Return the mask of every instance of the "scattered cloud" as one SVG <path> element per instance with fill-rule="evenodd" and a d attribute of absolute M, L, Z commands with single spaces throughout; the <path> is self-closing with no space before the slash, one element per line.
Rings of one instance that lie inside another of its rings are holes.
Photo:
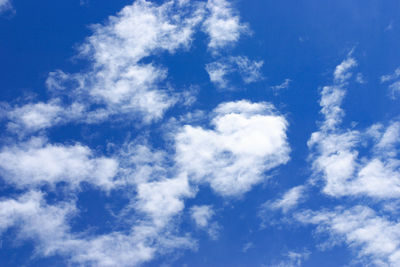
<path fill-rule="evenodd" d="M 94 123 L 108 119 L 123 116 L 141 120 L 146 123 L 161 119 L 165 111 L 176 103 L 182 97 L 169 86 L 163 82 L 167 76 L 167 69 L 152 62 L 142 64 L 141 60 L 151 55 L 156 55 L 163 50 L 173 54 L 179 49 L 187 49 L 191 44 L 193 35 L 197 26 L 203 21 L 204 9 L 202 5 L 181 2 L 169 1 L 159 6 L 150 2 L 142 0 L 127 6 L 115 16 L 110 17 L 106 23 L 102 25 L 97 24 L 92 26 L 93 34 L 87 38 L 80 48 L 79 57 L 88 60 L 91 65 L 88 71 L 71 74 L 58 70 L 49 74 L 46 84 L 52 96 L 48 103 L 27 104 L 8 111 L 11 128 L 18 130 L 22 129 L 37 130 L 72 121 Z"/>

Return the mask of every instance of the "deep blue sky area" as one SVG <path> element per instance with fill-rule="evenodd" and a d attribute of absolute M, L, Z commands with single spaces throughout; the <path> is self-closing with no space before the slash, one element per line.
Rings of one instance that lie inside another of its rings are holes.
<path fill-rule="evenodd" d="M 400 2 L 392 0 L 280 1 L 231 0 L 185 1 L 106 0 L 38 1 L 0 1 L 0 266 L 324 266 L 398 266 L 400 260 L 400 229 L 398 204 L 400 200 L 400 161 L 399 155 L 400 125 Z M 169 50 L 178 39 L 159 24 L 154 27 L 141 14 L 155 14 L 154 19 L 173 24 L 175 31 L 187 26 L 177 18 L 188 19 L 196 10 L 200 11 L 199 20 L 193 24 L 188 40 Z M 68 78 L 56 80 L 64 89 L 52 91 L 46 84 L 53 72 L 60 70 Z M 266 123 L 267 118 L 284 120 L 284 126 Z M 162 100 L 147 96 L 146 92 L 165 94 Z M 236 105 L 227 112 L 215 109 L 225 104 Z M 75 114 L 70 103 L 78 103 L 83 109 Z M 57 111 L 48 107 L 38 108 L 36 103 L 56 105 Z M 258 134 L 271 141 L 266 148 L 258 138 Z M 225 75 L 213 80 L 213 72 L 226 71 Z M 85 45 L 91 48 L 87 54 L 79 54 Z M 132 12 L 124 16 L 118 13 L 123 8 Z M 125 29 L 112 23 L 125 21 Z M 100 181 L 111 179 L 110 188 Z M 310 140 L 316 131 L 320 139 Z M 154 32 L 155 40 L 145 43 Z M 99 57 L 108 53 L 108 59 L 104 61 Z M 155 67 L 149 72 L 140 68 Z M 146 98 L 145 107 L 138 103 Z M 257 103 L 268 103 L 260 109 Z M 177 180 L 173 186 L 165 183 Z M 82 88 L 75 85 L 82 80 Z"/>

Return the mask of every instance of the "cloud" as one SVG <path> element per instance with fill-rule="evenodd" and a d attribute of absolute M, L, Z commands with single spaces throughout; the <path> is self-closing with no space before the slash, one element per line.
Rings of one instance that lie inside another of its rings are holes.
<path fill-rule="evenodd" d="M 343 82 L 349 79 L 352 75 L 352 74 L 349 70 L 354 67 L 357 66 L 357 63 L 354 58 L 350 57 L 349 57 L 337 66 L 334 72 L 334 79 L 339 82 Z"/>
<path fill-rule="evenodd" d="M 322 174 L 325 184 L 322 192 L 332 196 L 343 196 L 348 195 L 359 196 L 363 195 L 380 199 L 399 197 L 400 190 L 400 179 L 399 162 L 396 158 L 397 153 L 396 148 L 400 136 L 399 123 L 395 121 L 388 125 L 386 129 L 381 125 L 375 125 L 363 132 L 352 130 L 344 130 L 339 127 L 343 117 L 344 113 L 340 106 L 345 95 L 346 78 L 351 78 L 345 70 L 349 71 L 351 66 L 356 66 L 356 60 L 347 59 L 336 68 L 335 75 L 336 84 L 323 87 L 320 104 L 324 118 L 319 131 L 313 133 L 308 143 L 312 153 L 314 175 L 317 177 Z M 359 158 L 361 144 L 366 141 L 372 142 L 370 157 Z M 370 141 L 371 128 L 374 132 L 374 138 Z M 336 78 L 338 70 L 341 78 Z"/>
<path fill-rule="evenodd" d="M 0 0 L 0 15 L 3 11 L 4 12 L 8 10 L 12 9 L 12 6 L 10 1 L 8 0 Z"/>
<path fill-rule="evenodd" d="M 219 235 L 220 226 L 215 222 L 211 222 L 213 216 L 214 218 L 215 213 L 211 206 L 204 205 L 202 206 L 195 206 L 191 207 L 190 212 L 191 217 L 192 219 L 195 223 L 197 227 L 198 228 L 207 232 L 210 237 L 214 240 L 218 239 Z"/>
<path fill-rule="evenodd" d="M 246 101 L 238 101 L 220 104 L 214 111 L 214 117 L 210 123 L 215 129 L 206 129 L 189 125 L 183 126 L 176 136 L 176 160 L 180 169 L 188 174 L 192 180 L 198 183 L 209 183 L 216 192 L 225 196 L 231 196 L 240 195 L 250 190 L 252 186 L 257 184 L 266 179 L 265 172 L 289 161 L 289 148 L 286 135 L 287 123 L 284 117 L 276 113 L 272 105 L 267 103 L 253 103 Z"/>
<path fill-rule="evenodd" d="M 194 220 L 197 226 L 203 228 L 208 226 L 210 220 L 214 214 L 214 211 L 213 211 L 211 206 L 204 205 L 202 206 L 193 206 L 190 210 L 192 219 Z"/>
<path fill-rule="evenodd" d="M 194 249 L 198 244 L 187 235 L 181 235 L 176 231 L 174 219 L 184 208 L 184 199 L 193 196 L 194 192 L 185 175 L 169 178 L 158 175 L 167 172 L 162 164 L 154 166 L 154 170 L 145 171 L 149 166 L 149 160 L 159 159 L 163 154 L 143 147 L 135 154 L 129 155 L 130 150 L 120 154 L 122 158 L 127 156 L 132 164 L 136 166 L 135 171 L 126 172 L 133 181 L 118 183 L 119 189 L 123 189 L 131 203 L 125 207 L 121 213 L 116 215 L 118 219 L 115 226 L 129 224 L 124 231 L 113 231 L 98 235 L 94 235 L 89 232 L 72 232 L 69 226 L 71 219 L 78 215 L 80 211 L 76 208 L 75 201 L 76 196 L 73 188 L 66 188 L 66 194 L 71 197 L 64 202 L 57 201 L 51 205 L 46 203 L 43 193 L 36 191 L 21 196 L 16 199 L 11 198 L 0 201 L 0 232 L 16 225 L 18 237 L 23 240 L 34 240 L 37 254 L 43 256 L 62 255 L 74 263 L 101 266 L 135 266 L 152 259 L 158 254 L 168 253 L 172 250 L 180 248 Z M 102 158 L 92 159 L 91 152 L 85 147 L 78 145 L 67 147 L 51 145 L 44 145 L 42 141 L 32 140 L 24 146 L 3 149 L 1 154 L 2 164 L 8 168 L 5 177 L 12 182 L 29 190 L 33 190 L 44 182 L 53 183 L 63 181 L 73 184 L 77 184 L 81 181 L 86 181 L 106 188 L 110 187 L 110 181 L 105 179 L 112 178 L 110 171 L 110 163 Z M 140 175 L 149 174 L 148 180 L 133 175 Z M 9 158 L 12 163 L 2 161 Z M 132 182 L 136 189 L 132 192 Z M 147 158 L 138 158 L 146 154 Z M 114 173 L 115 165 L 112 169 Z"/>
<path fill-rule="evenodd" d="M 163 83 L 168 73 L 166 68 L 153 62 L 143 63 L 144 58 L 166 51 L 172 54 L 178 50 L 190 47 L 196 27 L 203 21 L 204 6 L 198 3 L 168 1 L 160 6 L 144 0 L 139 0 L 125 7 L 115 16 L 110 17 L 103 25 L 97 24 L 92 26 L 93 34 L 80 46 L 79 57 L 88 60 L 90 64 L 88 70 L 71 74 L 58 70 L 50 73 L 46 83 L 52 97 L 47 103 L 27 104 L 9 111 L 8 116 L 13 129 L 37 130 L 72 121 L 77 121 L 87 123 L 94 123 L 117 117 L 131 118 L 140 120 L 145 124 L 162 118 L 165 111 L 176 103 L 182 96 L 171 88 L 167 83 Z"/>
<path fill-rule="evenodd" d="M 384 217 L 380 216 L 370 208 L 363 206 L 356 206 L 352 208 L 337 207 L 334 211 L 322 211 L 318 212 L 306 211 L 297 214 L 297 219 L 303 223 L 314 224 L 318 225 L 318 232 L 322 233 L 325 232 L 330 234 L 336 241 L 338 237 L 350 247 L 360 249 L 357 251 L 358 257 L 368 263 L 372 263 L 378 266 L 396 266 L 400 264 L 400 223 L 388 220 Z"/>
<path fill-rule="evenodd" d="M 67 146 L 47 143 L 43 138 L 33 138 L 25 143 L 13 144 L 2 147 L 0 151 L 0 172 L 2 177 L 5 182 L 21 188 L 37 187 L 46 184 L 53 186 L 61 182 L 65 182 L 73 187 L 77 187 L 82 182 L 87 182 L 105 189 L 109 189 L 113 187 L 113 179 L 116 175 L 118 167 L 118 163 L 115 159 L 102 157 L 96 157 L 88 147 L 78 144 Z"/>
<path fill-rule="evenodd" d="M 391 82 L 390 86 L 389 84 L 389 89 L 391 94 L 391 98 L 394 99 L 396 99 L 398 94 L 400 94 L 400 81 L 398 80 L 400 76 L 400 67 L 396 69 L 393 74 L 390 74 L 381 76 L 381 83 Z"/>
<path fill-rule="evenodd" d="M 306 250 L 302 252 L 294 251 L 290 251 L 283 256 L 284 259 L 279 262 L 275 264 L 270 265 L 268 266 L 277 267 L 297 267 L 303 266 L 303 262 L 307 260 L 309 257 L 311 253 L 308 251 Z"/>
<path fill-rule="evenodd" d="M 381 76 L 381 81 L 382 83 L 394 80 L 399 78 L 400 76 L 400 67 L 396 69 L 393 74 L 390 74 Z"/>
<path fill-rule="evenodd" d="M 285 80 L 282 84 L 274 86 L 271 86 L 271 89 L 275 91 L 279 91 L 280 90 L 289 88 L 291 81 L 290 79 L 285 79 Z"/>
<path fill-rule="evenodd" d="M 398 158 L 400 139 L 400 122 L 394 120 L 389 123 L 377 123 L 363 130 L 346 129 L 341 125 L 344 115 L 341 105 L 346 92 L 351 69 L 357 65 L 356 61 L 348 58 L 337 67 L 334 74 L 334 84 L 323 88 L 321 92 L 321 112 L 324 118 L 321 123 L 318 131 L 313 133 L 308 143 L 311 153 L 309 158 L 312 163 L 313 176 L 311 184 L 320 185 L 316 181 L 322 180 L 322 192 L 332 198 L 341 200 L 341 205 L 331 210 L 323 209 L 319 211 L 306 210 L 299 212 L 295 212 L 294 217 L 301 223 L 317 225 L 317 233 L 328 233 L 331 238 L 331 245 L 337 245 L 338 240 L 357 250 L 358 260 L 376 265 L 398 265 L 400 258 L 400 227 L 394 217 L 394 211 L 391 205 L 400 195 L 400 162 Z M 366 197 L 371 202 L 371 208 L 364 205 Z M 354 202 L 364 204 L 354 206 Z M 373 207 L 380 211 L 374 211 Z M 353 197 L 350 199 L 342 197 Z"/>
<path fill-rule="evenodd" d="M 21 134 L 27 134 L 56 125 L 80 118 L 83 114 L 84 106 L 78 103 L 75 103 L 68 107 L 64 107 L 59 99 L 54 99 L 47 103 L 42 102 L 31 104 L 27 104 L 23 106 L 8 110 L 7 115 L 10 121 L 7 125 L 8 130 Z"/>
<path fill-rule="evenodd" d="M 298 205 L 298 203 L 302 201 L 303 196 L 305 188 L 304 186 L 298 186 L 289 190 L 279 199 L 275 201 L 271 202 L 267 202 L 263 205 L 265 209 L 266 208 L 274 210 L 280 209 L 285 213 L 294 208 Z"/>
<path fill-rule="evenodd" d="M 240 22 L 239 16 L 235 14 L 235 12 L 232 8 L 230 3 L 224 0 L 208 0 L 206 7 L 210 15 L 206 19 L 203 24 L 203 30 L 208 34 L 210 39 L 208 45 L 209 48 L 215 51 L 225 47 L 231 45 L 239 40 L 241 34 L 248 31 L 248 27 Z"/>
<path fill-rule="evenodd" d="M 229 87 L 233 87 L 229 84 L 230 77 L 233 73 L 238 72 L 242 79 L 245 84 L 257 82 L 263 79 L 261 72 L 261 68 L 263 65 L 263 61 L 257 61 L 251 60 L 244 56 L 238 56 L 234 57 L 232 56 L 227 58 L 226 58 L 210 63 L 206 65 L 206 70 L 208 73 L 211 82 L 215 84 L 218 88 L 225 89 Z"/>

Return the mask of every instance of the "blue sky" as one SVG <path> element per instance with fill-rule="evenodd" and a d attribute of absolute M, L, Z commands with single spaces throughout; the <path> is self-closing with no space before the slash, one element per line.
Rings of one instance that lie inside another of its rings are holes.
<path fill-rule="evenodd" d="M 385 266 L 400 266 L 400 227 L 398 206 L 400 202 L 400 53 L 398 47 L 400 34 L 399 1 L 230 1 L 224 0 L 116 1 L 34 1 L 0 0 L 0 126 L 0 266 Z"/>

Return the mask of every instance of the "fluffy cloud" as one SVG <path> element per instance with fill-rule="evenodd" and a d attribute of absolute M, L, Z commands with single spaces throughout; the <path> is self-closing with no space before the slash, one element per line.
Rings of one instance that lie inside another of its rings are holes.
<path fill-rule="evenodd" d="M 113 187 L 113 179 L 117 173 L 118 165 L 117 161 L 111 158 L 99 157 L 95 157 L 93 152 L 88 147 L 77 144 L 68 146 L 49 144 L 42 138 L 34 138 L 27 142 L 5 146 L 0 150 L 0 172 L 5 182 L 23 188 L 48 184 L 52 186 L 60 182 L 65 182 L 76 188 L 82 182 L 87 182 L 106 189 Z"/>
<path fill-rule="evenodd" d="M 344 116 L 341 104 L 345 95 L 352 68 L 358 64 L 354 59 L 348 58 L 337 67 L 334 73 L 334 85 L 326 86 L 322 89 L 320 103 L 324 119 L 321 123 L 319 131 L 313 133 L 308 143 L 311 151 L 310 159 L 312 163 L 314 181 L 310 184 L 316 184 L 315 179 L 323 181 L 322 192 L 331 197 L 342 200 L 344 196 L 351 196 L 351 208 L 345 207 L 343 202 L 333 210 L 305 211 L 295 213 L 295 218 L 302 223 L 313 224 L 317 225 L 318 233 L 328 233 L 332 238 L 332 245 L 336 245 L 339 239 L 352 248 L 356 248 L 359 260 L 379 266 L 398 265 L 400 258 L 400 226 L 394 218 L 395 210 L 392 205 L 400 196 L 400 162 L 398 158 L 400 139 L 400 123 L 394 120 L 386 125 L 378 123 L 364 130 L 357 130 L 344 129 L 340 126 Z M 354 201 L 359 202 L 367 197 L 375 204 L 368 208 L 365 204 L 354 206 Z M 375 206 L 379 207 L 379 212 L 372 210 Z M 383 81 L 394 77 L 383 77 Z"/>
<path fill-rule="evenodd" d="M 386 129 L 383 125 L 375 125 L 363 132 L 352 130 L 342 130 L 340 126 L 344 113 L 340 106 L 345 95 L 346 79 L 351 77 L 349 70 L 356 65 L 356 61 L 352 59 L 346 59 L 336 69 L 334 74 L 336 83 L 331 86 L 325 86 L 322 91 L 320 104 L 322 108 L 321 112 L 324 116 L 320 131 L 313 133 L 308 143 L 312 151 L 313 167 L 316 177 L 321 173 L 325 183 L 323 192 L 331 196 L 364 195 L 374 198 L 391 198 L 400 196 L 400 161 L 396 159 L 398 142 L 400 136 L 399 123 L 395 121 L 388 125 Z M 370 157 L 359 158 L 360 145 L 366 141 L 372 142 Z"/>
<path fill-rule="evenodd" d="M 210 49 L 214 50 L 214 51 L 232 44 L 238 41 L 240 37 L 240 35 L 248 30 L 246 25 L 241 23 L 238 15 L 236 15 L 229 2 L 225 0 L 208 0 L 207 5 L 207 9 L 210 14 L 204 22 L 203 25 L 203 29 L 209 36 L 210 40 L 208 45 Z"/>
<path fill-rule="evenodd" d="M 261 72 L 261 68 L 263 65 L 263 61 L 255 61 L 251 60 L 244 56 L 238 56 L 234 57 L 230 57 L 213 62 L 206 65 L 206 70 L 208 73 L 211 82 L 212 82 L 218 87 L 224 89 L 230 87 L 229 80 L 229 76 L 237 71 L 239 73 L 244 83 L 247 84 L 259 81 L 263 78 Z"/>
<path fill-rule="evenodd" d="M 48 103 L 27 104 L 9 111 L 8 116 L 10 121 L 11 129 L 33 131 L 68 122 L 72 120 L 89 123 L 101 121 L 117 115 L 128 115 L 145 123 L 160 119 L 166 110 L 176 103 L 181 96 L 163 82 L 167 75 L 167 69 L 152 62 L 144 64 L 141 60 L 151 55 L 156 55 L 163 51 L 174 53 L 179 49 L 187 49 L 190 45 L 197 26 L 203 21 L 204 11 L 204 4 L 179 1 L 169 1 L 159 6 L 144 0 L 139 0 L 125 7 L 115 16 L 110 17 L 104 25 L 92 25 L 93 34 L 89 36 L 81 47 L 79 56 L 90 61 L 90 67 L 88 71 L 72 74 L 64 73 L 60 69 L 49 74 L 46 84 L 52 96 Z"/>
<path fill-rule="evenodd" d="M 203 228 L 208 226 L 210 220 L 214 214 L 214 211 L 213 211 L 211 206 L 203 205 L 205 206 L 193 206 L 191 209 L 191 216 L 194 221 L 195 221 L 196 225 Z"/>
<path fill-rule="evenodd" d="M 391 221 L 384 217 L 380 216 L 370 208 L 363 206 L 358 206 L 348 209 L 341 207 L 336 208 L 334 211 L 323 211 L 317 212 L 305 211 L 296 215 L 297 219 L 303 223 L 314 224 L 318 225 L 318 232 L 331 234 L 336 243 L 337 237 L 351 247 L 358 249 L 357 253 L 360 258 L 379 266 L 397 266 L 400 262 L 400 224 L 396 221 Z"/>
<path fill-rule="evenodd" d="M 183 127 L 176 137 L 176 149 L 177 153 L 176 160 L 181 170 L 188 173 L 191 179 L 198 183 L 209 183 L 214 190 L 222 195 L 229 196 L 240 195 L 250 190 L 252 186 L 257 184 L 266 179 L 265 172 L 273 168 L 286 163 L 289 159 L 289 148 L 286 138 L 287 123 L 284 117 L 276 113 L 272 105 L 265 103 L 253 103 L 246 101 L 222 103 L 214 111 L 215 115 L 211 123 L 215 129 L 205 129 L 188 125 Z"/>

